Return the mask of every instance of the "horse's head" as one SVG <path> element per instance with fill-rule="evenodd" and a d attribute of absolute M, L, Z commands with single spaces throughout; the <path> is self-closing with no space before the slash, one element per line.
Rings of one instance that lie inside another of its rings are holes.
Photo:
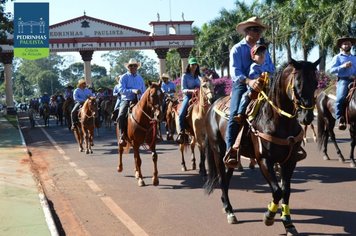
<path fill-rule="evenodd" d="M 313 111 L 315 106 L 315 92 L 317 88 L 318 83 L 317 72 L 317 67 L 320 62 L 321 58 L 313 63 L 306 61 L 296 61 L 292 59 L 289 65 L 293 68 L 292 77 L 294 78 L 289 82 L 291 90 L 289 94 L 293 100 L 299 112 L 299 119 L 301 123 L 308 125 L 313 121 L 314 117 Z"/>
<path fill-rule="evenodd" d="M 96 99 L 96 97 L 95 97 L 91 96 L 93 97 L 88 97 L 83 106 L 83 113 L 84 111 L 86 115 L 89 112 L 91 112 L 92 116 L 94 116 L 98 115 L 98 107 Z"/>
<path fill-rule="evenodd" d="M 202 77 L 200 77 L 200 91 L 202 98 L 203 101 L 209 105 L 211 105 L 213 101 L 214 91 L 212 80 L 212 75 L 209 76 L 205 75 Z"/>
<path fill-rule="evenodd" d="M 149 81 L 149 87 L 147 92 L 146 90 L 147 96 L 147 106 L 150 108 L 153 115 L 153 118 L 158 120 L 162 120 L 163 118 L 162 104 L 163 104 L 164 95 L 161 89 L 161 85 L 162 81 L 161 80 L 158 82 L 153 82 Z"/>

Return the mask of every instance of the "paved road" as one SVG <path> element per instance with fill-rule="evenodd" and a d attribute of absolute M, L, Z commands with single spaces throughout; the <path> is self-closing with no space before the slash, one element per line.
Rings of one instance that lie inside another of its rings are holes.
<path fill-rule="evenodd" d="M 205 195 L 202 188 L 203 182 L 197 171 L 190 170 L 182 173 L 180 165 L 180 156 L 176 144 L 164 142 L 158 145 L 160 185 L 156 187 L 151 184 L 152 170 L 151 154 L 143 153 L 143 170 L 147 187 L 138 187 L 134 177 L 132 153 L 125 156 L 123 173 L 116 173 L 117 157 L 115 130 L 101 129 L 95 140 L 94 153 L 90 155 L 79 153 L 74 137 L 66 128 L 55 125 L 52 120 L 49 128 L 36 127 L 30 130 L 27 119 L 20 119 L 23 132 L 29 146 L 35 166 L 40 176 L 47 195 L 56 213 L 57 220 L 60 224 L 59 231 L 67 235 L 198 235 L 281 235 L 285 234 L 282 224 L 278 219 L 271 227 L 264 226 L 261 220 L 267 205 L 271 198 L 269 189 L 259 171 L 246 168 L 243 173 L 235 172 L 232 181 L 230 195 L 233 206 L 240 223 L 235 225 L 229 225 L 222 211 L 219 188 L 210 196 Z M 315 143 L 311 142 L 306 144 L 308 157 L 298 165 L 293 180 L 290 206 L 295 225 L 301 235 L 356 235 L 356 226 L 354 222 L 356 209 L 355 199 L 356 193 L 356 169 L 351 169 L 347 163 L 341 163 L 337 161 L 334 148 L 330 146 L 330 156 L 335 158 L 330 161 L 323 161 Z M 346 132 L 337 132 L 344 155 L 348 156 L 349 144 Z M 188 157 L 185 162 L 190 162 Z M 245 167 L 247 162 L 243 161 Z"/>

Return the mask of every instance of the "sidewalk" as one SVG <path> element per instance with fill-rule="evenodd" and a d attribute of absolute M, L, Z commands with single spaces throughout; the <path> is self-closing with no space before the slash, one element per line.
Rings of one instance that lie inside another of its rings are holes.
<path fill-rule="evenodd" d="M 48 207 L 47 201 L 43 194 L 40 184 L 36 182 L 33 174 L 30 169 L 30 162 L 29 157 L 24 139 L 18 125 L 16 116 L 9 116 L 12 122 L 10 123 L 2 113 L 0 113 L 0 236 L 45 236 L 50 235 L 54 236 L 58 234 Z"/>

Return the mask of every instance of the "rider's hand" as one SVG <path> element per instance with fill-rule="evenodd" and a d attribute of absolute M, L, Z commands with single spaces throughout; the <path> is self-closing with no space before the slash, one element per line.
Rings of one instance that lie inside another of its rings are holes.
<path fill-rule="evenodd" d="M 352 65 L 351 61 L 347 61 L 349 62 L 345 62 L 342 66 L 342 68 L 350 68 Z"/>
<path fill-rule="evenodd" d="M 254 90 L 254 91 L 259 92 L 261 91 L 261 85 L 258 79 L 253 80 L 248 78 L 246 78 L 246 84 Z"/>
<path fill-rule="evenodd" d="M 138 95 L 141 94 L 141 90 L 139 89 L 132 89 L 132 91 L 133 93 Z"/>

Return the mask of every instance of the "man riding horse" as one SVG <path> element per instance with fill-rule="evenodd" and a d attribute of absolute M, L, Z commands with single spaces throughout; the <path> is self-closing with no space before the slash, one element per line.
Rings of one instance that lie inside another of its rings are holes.
<path fill-rule="evenodd" d="M 141 65 L 141 63 L 132 58 L 128 62 L 124 64 L 128 71 L 120 77 L 119 86 L 119 92 L 121 95 L 121 99 L 119 112 L 118 117 L 118 121 L 120 136 L 119 144 L 123 146 L 127 145 L 126 144 L 127 124 L 128 113 L 130 105 L 137 102 L 146 89 L 145 85 L 144 80 L 137 72 Z"/>
<path fill-rule="evenodd" d="M 81 105 L 83 105 L 87 98 L 93 96 L 93 95 L 90 89 L 87 88 L 87 85 L 85 79 L 80 79 L 78 82 L 77 87 L 74 91 L 73 93 L 73 97 L 75 104 L 72 110 L 71 114 L 71 118 L 72 126 L 71 128 L 72 132 L 75 128 L 75 125 L 79 123 L 78 112 L 79 109 Z"/>
<path fill-rule="evenodd" d="M 333 57 L 331 64 L 330 72 L 337 75 L 338 79 L 337 80 L 336 99 L 335 106 L 335 113 L 337 121 L 337 125 L 340 130 L 346 130 L 345 111 L 345 105 L 344 105 L 348 92 L 348 88 L 349 84 L 353 82 L 356 78 L 356 56 L 352 55 L 351 52 L 352 45 L 356 44 L 356 38 L 346 37 L 341 38 L 337 39 L 337 45 L 340 49 L 340 53 Z"/>

